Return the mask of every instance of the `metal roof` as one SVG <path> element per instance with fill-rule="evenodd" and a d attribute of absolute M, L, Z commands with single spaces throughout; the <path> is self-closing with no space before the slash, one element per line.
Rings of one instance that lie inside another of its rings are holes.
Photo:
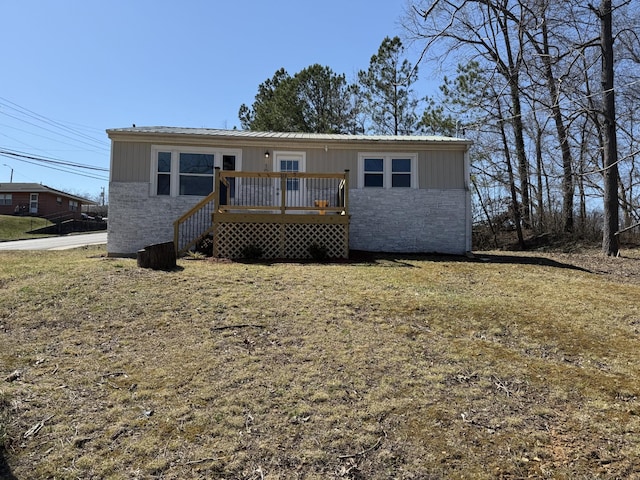
<path fill-rule="evenodd" d="M 108 129 L 107 133 L 110 137 L 114 134 L 140 134 L 163 135 L 176 135 L 248 139 L 256 140 L 260 139 L 312 141 L 334 141 L 357 142 L 427 142 L 471 144 L 471 141 L 460 138 L 440 136 L 416 135 L 364 135 L 328 134 L 293 132 L 262 132 L 256 131 L 174 127 L 154 126 L 138 127 Z"/>

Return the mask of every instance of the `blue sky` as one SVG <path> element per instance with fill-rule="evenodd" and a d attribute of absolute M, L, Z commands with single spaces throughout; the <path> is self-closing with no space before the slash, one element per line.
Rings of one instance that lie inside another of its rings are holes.
<path fill-rule="evenodd" d="M 90 0 L 24 0 L 0 2 L 0 149 L 108 169 L 110 144 L 104 130 L 131 126 L 170 126 L 223 128 L 239 127 L 237 113 L 241 103 L 252 104 L 258 86 L 283 66 L 291 75 L 317 62 L 354 81 L 357 70 L 366 69 L 385 36 L 402 35 L 400 23 L 406 5 L 405 0 L 328 0 L 317 2 L 298 0 L 259 1 L 151 0 L 112 0 L 99 2 Z M 97 179 L 75 175 L 0 155 L 0 182 L 8 182 L 13 167 L 13 182 L 36 182 L 73 193 L 95 196 L 104 188 L 108 192 L 108 173 L 100 170 L 78 170 Z M 420 91 L 423 96 L 434 92 Z M 56 168 L 69 169 L 55 163 Z"/>

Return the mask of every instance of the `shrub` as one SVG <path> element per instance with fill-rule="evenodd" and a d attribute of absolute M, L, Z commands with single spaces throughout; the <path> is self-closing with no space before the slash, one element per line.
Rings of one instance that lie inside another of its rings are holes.
<path fill-rule="evenodd" d="M 248 259 L 258 259 L 262 257 L 263 251 L 261 247 L 253 244 L 250 244 L 243 247 L 241 251 L 241 257 Z"/>
<path fill-rule="evenodd" d="M 309 247 L 309 253 L 314 261 L 323 261 L 327 260 L 328 256 L 328 250 L 326 246 L 317 244 L 318 243 L 312 243 Z"/>

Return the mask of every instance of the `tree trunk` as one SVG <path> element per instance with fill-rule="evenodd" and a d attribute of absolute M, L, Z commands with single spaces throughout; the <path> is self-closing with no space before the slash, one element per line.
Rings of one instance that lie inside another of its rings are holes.
<path fill-rule="evenodd" d="M 518 204 L 517 191 L 515 183 L 515 179 L 511 162 L 510 150 L 508 146 L 508 141 L 504 126 L 505 122 L 500 122 L 500 129 L 503 145 L 506 165 L 509 181 L 512 206 L 515 226 L 519 245 L 522 250 L 527 249 L 522 230 L 522 223 L 521 210 Z M 500 104 L 498 101 L 497 107 L 499 111 L 499 115 L 502 115 Z"/>
<path fill-rule="evenodd" d="M 619 245 L 617 233 L 619 226 L 618 189 L 618 179 L 615 102 L 614 81 L 614 60 L 612 26 L 612 0 L 602 0 L 598 12 L 601 24 L 602 73 L 603 107 L 603 141 L 604 193 L 603 197 L 604 207 L 602 252 L 609 256 L 617 256 L 619 249 Z"/>
<path fill-rule="evenodd" d="M 165 242 L 167 243 L 162 243 L 150 245 L 142 249 L 137 252 L 137 266 L 143 268 L 149 268 L 157 270 L 171 270 L 176 267 L 176 256 L 175 247 L 173 242 Z"/>
<path fill-rule="evenodd" d="M 563 220 L 563 230 L 568 233 L 572 232 L 574 227 L 573 206 L 574 189 L 572 167 L 573 160 L 569 143 L 568 132 L 563 120 L 559 102 L 560 98 L 551 63 L 551 55 L 549 45 L 547 25 L 545 18 L 542 25 L 543 43 L 543 53 L 542 58 L 545 69 L 545 74 L 552 104 L 552 112 L 561 149 L 563 170 L 562 186 L 563 198 L 562 214 Z"/>
<path fill-rule="evenodd" d="M 518 162 L 518 173 L 520 185 L 520 192 L 522 208 L 521 209 L 521 219 L 524 218 L 527 224 L 531 224 L 530 213 L 529 180 L 528 181 L 529 167 L 526 152 L 524 137 L 524 128 L 522 118 L 522 113 L 518 75 L 514 72 L 510 81 L 510 93 L 513 111 L 513 123 L 516 158 Z M 509 148 L 507 144 L 504 148 Z"/>
<path fill-rule="evenodd" d="M 536 165 L 537 173 L 536 171 L 537 182 L 536 201 L 538 205 L 538 232 L 543 233 L 546 227 L 546 222 L 544 204 L 544 198 L 542 168 L 543 161 L 542 150 L 542 140 L 543 130 L 537 121 L 536 124 L 536 138 L 535 142 L 536 156 Z"/>

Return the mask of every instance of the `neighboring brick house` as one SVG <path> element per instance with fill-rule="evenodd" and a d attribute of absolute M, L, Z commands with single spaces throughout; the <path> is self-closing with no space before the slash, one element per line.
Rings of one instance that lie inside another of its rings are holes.
<path fill-rule="evenodd" d="M 36 183 L 0 183 L 0 214 L 9 215 L 26 215 L 42 217 L 53 220 L 81 219 L 82 206 L 96 204 L 90 200 Z"/>
<path fill-rule="evenodd" d="M 311 176 L 331 172 L 348 172 L 348 206 L 344 212 L 349 219 L 348 248 L 356 250 L 391 252 L 435 252 L 461 254 L 471 249 L 471 204 L 469 162 L 470 140 L 432 136 L 336 135 L 160 127 L 134 127 L 106 130 L 112 142 L 109 197 L 108 251 L 110 255 L 131 254 L 150 244 L 176 240 L 175 222 L 215 193 L 215 169 L 239 175 L 231 185 L 231 203 L 247 213 L 256 202 L 278 208 L 279 182 L 257 177 L 289 172 L 301 176 L 287 180 L 286 190 L 302 191 L 313 178 L 303 178 L 301 171 Z M 273 186 L 273 192 L 258 200 L 248 200 L 251 186 L 261 181 L 263 186 Z M 309 210 L 319 219 L 322 208 L 310 201 Z M 203 215 L 207 227 L 212 224 L 211 214 Z M 295 215 L 288 215 L 285 221 L 299 223 Z M 327 222 L 336 218 L 327 212 Z M 252 218 L 245 215 L 240 221 Z"/>

